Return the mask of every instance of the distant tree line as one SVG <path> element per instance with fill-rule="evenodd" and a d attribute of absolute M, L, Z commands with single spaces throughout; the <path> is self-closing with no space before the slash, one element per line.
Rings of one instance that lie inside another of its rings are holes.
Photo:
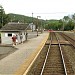
<path fill-rule="evenodd" d="M 64 16 L 63 20 L 64 30 L 73 30 L 75 25 L 75 14 L 71 15 L 70 17 L 68 16 Z"/>
<path fill-rule="evenodd" d="M 5 14 L 5 12 L 2 6 L 0 6 L 0 28 L 4 25 L 8 23 L 9 22 L 17 22 L 28 23 L 32 23 L 33 22 L 36 26 L 36 28 L 43 28 L 47 29 L 60 30 L 73 30 L 75 26 L 75 14 L 74 14 L 70 16 L 64 16 L 63 19 L 57 20 L 46 20 L 34 18 L 22 15 L 10 13 L 11 14 Z"/>
<path fill-rule="evenodd" d="M 47 29 L 60 30 L 73 30 L 75 27 L 75 14 L 74 14 L 70 16 L 64 16 L 64 18 L 59 20 L 46 20 L 46 24 L 45 28 Z"/>

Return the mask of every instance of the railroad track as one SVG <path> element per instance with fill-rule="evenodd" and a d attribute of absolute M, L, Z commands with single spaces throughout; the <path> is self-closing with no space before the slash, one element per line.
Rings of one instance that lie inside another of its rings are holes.
<path fill-rule="evenodd" d="M 67 56 L 63 47 L 67 45 L 63 42 L 63 44 L 59 41 L 63 41 L 61 40 L 64 39 L 59 36 L 60 34 L 58 36 L 57 33 L 52 32 L 51 31 L 50 36 L 45 45 L 41 52 L 37 58 L 35 62 L 31 68 L 27 75 L 74 75 L 74 71 L 73 71 L 71 63 L 69 61 L 68 56 Z M 57 37 L 55 36 L 57 35 Z M 59 39 L 60 37 L 61 39 Z M 65 39 L 64 40 L 65 42 Z"/>
<path fill-rule="evenodd" d="M 60 35 L 64 37 L 68 42 L 69 40 L 69 42 L 75 49 L 75 40 L 70 37 L 67 35 L 63 33 L 60 33 Z"/>
<path fill-rule="evenodd" d="M 72 72 L 71 67 L 67 61 L 67 60 L 64 59 L 64 57 L 67 58 L 65 57 L 67 56 L 63 56 L 63 52 L 62 51 L 61 46 L 58 39 L 55 35 L 55 33 L 51 33 L 51 38 L 50 43 L 47 54 L 46 53 L 46 57 L 43 65 L 42 70 L 40 74 L 41 75 L 73 75 L 73 70 Z M 51 44 L 55 41 L 57 41 L 57 45 L 53 45 Z M 67 70 L 66 66 L 70 66 L 69 67 Z M 65 63 L 66 63 L 66 64 L 65 65 Z"/>
<path fill-rule="evenodd" d="M 60 50 L 61 49 L 59 44 L 58 40 L 56 40 L 58 38 L 56 38 L 54 33 L 51 33 L 51 41 L 49 47 L 46 57 L 42 70 L 40 75 L 56 75 L 54 74 L 61 75 L 66 75 L 65 72 L 66 67 L 65 69 L 64 67 L 64 62 L 63 64 L 64 59 L 63 61 L 62 56 Z M 58 45 L 51 45 L 51 44 L 53 41 L 52 40 L 56 41 L 55 40 L 57 41 Z M 53 38 L 54 39 L 52 39 L 52 38 Z"/>

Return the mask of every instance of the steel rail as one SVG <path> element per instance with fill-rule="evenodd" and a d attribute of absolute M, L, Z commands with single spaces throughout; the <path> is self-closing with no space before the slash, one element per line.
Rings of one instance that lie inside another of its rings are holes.
<path fill-rule="evenodd" d="M 65 72 L 65 75 L 68 75 L 67 72 L 66 66 L 63 54 L 60 43 L 59 39 L 56 37 L 59 45 L 59 47 L 61 54 L 63 64 Z"/>
<path fill-rule="evenodd" d="M 65 63 L 63 54 L 60 43 L 58 38 L 56 37 L 58 42 L 61 55 L 64 68 L 65 75 L 67 75 L 67 72 Z M 52 41 L 52 36 L 50 42 L 50 43 L 46 56 L 42 69 L 40 75 L 43 75 L 44 70 L 46 63 L 49 53 Z M 56 35 L 55 34 L 55 36 L 56 36 Z"/>
<path fill-rule="evenodd" d="M 74 41 L 75 41 L 75 39 L 72 38 L 68 35 L 64 33 L 61 33 L 68 37 Z"/>
<path fill-rule="evenodd" d="M 46 63 L 49 53 L 51 45 L 52 40 L 52 36 L 50 42 L 49 46 L 45 59 L 42 69 L 40 75 L 43 75 L 43 73 Z"/>
<path fill-rule="evenodd" d="M 69 41 L 70 44 L 75 48 L 75 44 L 72 44 L 71 41 L 73 41 L 75 43 L 75 40 L 70 37 L 69 36 L 63 33 L 61 34 L 64 35 L 63 37 Z M 68 40 L 67 38 L 69 38 Z M 66 37 L 68 37 L 66 38 Z M 65 36 L 65 37 L 64 36 Z M 69 40 L 70 39 L 70 40 Z"/>

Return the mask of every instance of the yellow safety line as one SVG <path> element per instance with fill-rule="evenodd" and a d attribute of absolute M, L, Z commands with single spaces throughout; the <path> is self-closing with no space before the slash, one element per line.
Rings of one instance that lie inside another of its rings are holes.
<path fill-rule="evenodd" d="M 37 48 L 33 54 L 28 57 L 25 61 L 20 67 L 13 75 L 26 75 L 29 70 L 36 59 L 42 49 L 45 44 L 46 40 L 47 41 L 49 34 L 48 34 L 41 43 Z"/>

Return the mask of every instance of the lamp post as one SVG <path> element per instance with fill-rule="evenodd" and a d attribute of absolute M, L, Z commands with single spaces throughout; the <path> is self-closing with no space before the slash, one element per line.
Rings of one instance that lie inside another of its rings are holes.
<path fill-rule="evenodd" d="M 32 33 L 33 31 L 33 12 L 32 14 Z"/>
<path fill-rule="evenodd" d="M 39 31 L 38 26 L 38 18 L 42 17 L 41 16 L 37 16 L 37 37 L 38 35 L 38 29 Z"/>
<path fill-rule="evenodd" d="M 42 20 L 41 21 L 41 34 L 43 31 Z"/>
<path fill-rule="evenodd" d="M 41 16 L 37 16 L 37 29 L 38 27 L 38 18 L 41 18 Z"/>

